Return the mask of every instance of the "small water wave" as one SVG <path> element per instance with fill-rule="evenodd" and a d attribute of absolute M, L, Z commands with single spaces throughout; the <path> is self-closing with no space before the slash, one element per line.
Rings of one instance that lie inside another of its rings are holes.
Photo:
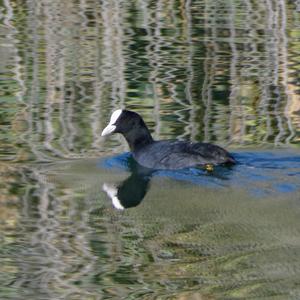
<path fill-rule="evenodd" d="M 236 187 L 245 189 L 249 192 L 259 196 L 272 194 L 277 195 L 283 193 L 291 193 L 300 190 L 300 181 L 296 177 L 300 171 L 300 156 L 295 153 L 271 152 L 272 151 L 262 152 L 235 152 L 233 154 L 237 161 L 237 165 L 230 167 L 217 166 L 212 173 L 199 168 L 190 168 L 172 171 L 164 170 L 148 170 L 152 177 L 165 177 L 188 182 L 199 185 L 218 188 L 225 187 Z M 128 172 L 135 172 L 131 166 L 134 162 L 132 155 L 128 152 L 120 155 L 107 158 L 98 162 L 98 166 L 117 170 L 121 169 Z"/>

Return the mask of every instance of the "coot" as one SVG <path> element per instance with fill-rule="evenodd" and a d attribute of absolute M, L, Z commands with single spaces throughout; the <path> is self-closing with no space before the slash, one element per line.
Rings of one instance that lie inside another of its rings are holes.
<path fill-rule="evenodd" d="M 224 149 L 215 145 L 207 143 L 194 143 L 186 141 L 170 140 L 154 141 L 149 130 L 140 115 L 132 111 L 117 109 L 111 116 L 110 121 L 106 128 L 102 131 L 102 137 L 114 133 L 121 133 L 127 141 L 132 152 L 134 159 L 141 165 L 147 168 L 156 169 L 179 169 L 199 166 L 204 167 L 208 170 L 212 170 L 214 165 L 225 164 L 234 164 L 235 162 L 234 158 Z"/>

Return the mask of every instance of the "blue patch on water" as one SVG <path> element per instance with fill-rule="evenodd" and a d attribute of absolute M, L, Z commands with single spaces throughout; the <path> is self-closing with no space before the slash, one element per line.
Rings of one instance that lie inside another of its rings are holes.
<path fill-rule="evenodd" d="M 258 198 L 265 197 L 270 193 L 268 192 L 270 191 L 259 188 L 253 188 L 249 191 L 251 195 Z"/>
<path fill-rule="evenodd" d="M 290 172 L 286 175 L 291 176 L 299 176 L 300 179 L 300 172 Z"/>
<path fill-rule="evenodd" d="M 297 188 L 295 185 L 288 183 L 283 183 L 281 184 L 275 186 L 275 187 L 277 191 L 284 193 L 290 192 L 294 192 L 298 189 Z"/>
<path fill-rule="evenodd" d="M 269 174 L 261 174 L 261 170 L 258 170 L 254 168 L 251 168 L 243 166 L 244 167 L 237 168 L 237 173 L 242 173 L 247 176 L 248 179 L 254 182 L 271 181 L 269 180 L 275 179 Z"/>
<path fill-rule="evenodd" d="M 188 169 L 176 170 L 166 170 L 156 171 L 154 176 L 158 176 L 172 178 L 176 180 L 182 181 L 186 181 L 190 182 L 194 184 L 198 184 L 213 187 L 220 187 L 225 186 L 224 179 L 225 178 L 221 178 L 221 179 L 216 176 L 212 175 L 212 173 L 208 173 L 207 171 L 195 168 L 186 168 Z"/>
<path fill-rule="evenodd" d="M 181 181 L 186 181 L 195 184 L 212 187 L 224 187 L 228 186 L 242 188 L 255 195 L 261 197 L 271 193 L 291 193 L 300 190 L 300 180 L 297 180 L 300 173 L 300 155 L 285 153 L 267 152 L 241 152 L 232 154 L 237 161 L 237 165 L 230 168 L 220 166 L 216 167 L 212 173 L 199 168 L 190 168 L 179 170 L 151 170 L 151 177 L 166 177 Z M 106 158 L 99 161 L 98 166 L 102 168 L 116 169 L 131 172 L 131 165 L 134 161 L 130 152 L 127 152 L 116 156 Z M 291 179 L 287 183 L 287 178 Z"/>
<path fill-rule="evenodd" d="M 112 169 L 113 168 L 118 168 L 124 170 L 129 171 L 129 160 L 132 159 L 132 155 L 130 152 L 126 152 L 115 156 L 110 157 L 99 160 L 97 164 L 97 167 L 104 168 Z"/>
<path fill-rule="evenodd" d="M 300 156 L 284 154 L 278 154 L 271 152 L 243 152 L 241 153 L 235 153 L 234 156 L 240 164 L 250 166 L 257 168 L 272 169 L 289 169 L 294 167 L 299 168 L 300 166 Z"/>

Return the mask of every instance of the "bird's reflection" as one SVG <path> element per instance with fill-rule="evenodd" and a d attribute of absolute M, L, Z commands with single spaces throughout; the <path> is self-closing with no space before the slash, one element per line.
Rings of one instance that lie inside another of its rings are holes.
<path fill-rule="evenodd" d="M 155 170 L 146 168 L 140 165 L 130 156 L 125 158 L 126 160 L 126 167 L 131 173 L 129 177 L 119 184 L 111 183 L 104 183 L 102 189 L 111 198 L 113 206 L 117 209 L 123 210 L 124 209 L 134 207 L 140 204 L 148 191 L 152 175 L 172 178 L 181 181 L 187 181 L 194 184 L 217 187 L 224 187 L 229 179 L 230 178 L 231 168 L 225 167 L 217 167 L 212 171 L 201 168 L 191 168 L 174 171 L 170 170 Z"/>
<path fill-rule="evenodd" d="M 151 177 L 153 173 L 153 170 L 145 168 L 141 166 L 132 160 L 129 164 L 129 168 L 131 172 L 131 175 L 118 185 L 114 184 L 104 183 L 103 185 L 103 189 L 111 199 L 114 207 L 121 210 L 128 208 L 137 206 L 142 201 L 146 194 L 148 190 Z"/>

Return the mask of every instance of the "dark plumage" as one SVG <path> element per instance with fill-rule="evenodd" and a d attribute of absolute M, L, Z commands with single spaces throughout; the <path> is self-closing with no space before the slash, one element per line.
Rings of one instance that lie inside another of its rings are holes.
<path fill-rule="evenodd" d="M 234 164 L 235 162 L 234 158 L 224 149 L 215 145 L 207 143 L 193 143 L 186 141 L 170 140 L 154 141 L 149 130 L 141 117 L 137 113 L 126 110 L 117 110 L 112 114 L 109 125 L 102 131 L 102 136 L 114 133 L 121 133 L 127 141 L 132 152 L 134 159 L 142 166 L 153 169 L 180 169 L 190 167 L 224 164 Z"/>

